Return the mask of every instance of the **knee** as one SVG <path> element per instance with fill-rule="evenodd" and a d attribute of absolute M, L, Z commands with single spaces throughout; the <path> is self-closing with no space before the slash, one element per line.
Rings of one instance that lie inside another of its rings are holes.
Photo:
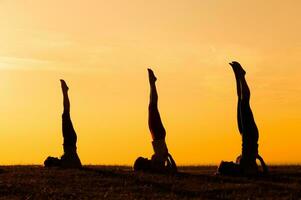
<path fill-rule="evenodd" d="M 250 100 L 250 93 L 248 92 L 243 92 L 242 97 L 242 99 L 249 102 Z"/>
<path fill-rule="evenodd" d="M 62 115 L 63 122 L 69 120 L 67 121 L 71 120 L 70 116 L 70 112 L 66 111 L 64 111 Z"/>
<path fill-rule="evenodd" d="M 157 107 L 157 103 L 153 102 L 150 102 L 149 105 L 148 109 L 149 107 L 149 111 L 154 111 L 158 110 Z"/>

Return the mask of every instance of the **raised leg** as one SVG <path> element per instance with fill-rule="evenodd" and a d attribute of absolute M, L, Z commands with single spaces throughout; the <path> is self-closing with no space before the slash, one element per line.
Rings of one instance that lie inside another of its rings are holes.
<path fill-rule="evenodd" d="M 158 109 L 158 96 L 156 87 L 155 83 L 157 79 L 156 78 L 152 70 L 148 69 L 149 80 L 150 86 L 150 93 L 149 114 L 149 118 L 148 122 L 150 131 L 152 135 L 153 140 L 152 142 L 154 153 L 154 154 L 151 159 L 152 166 L 152 170 L 158 172 L 164 172 L 166 171 L 166 167 L 165 165 L 168 158 L 168 150 L 165 141 L 166 132 L 162 123 L 160 115 Z"/>
<path fill-rule="evenodd" d="M 149 111 L 148 122 L 150 131 L 152 135 L 153 140 L 160 140 L 165 139 L 166 133 L 166 132 L 162 123 L 160 115 L 158 109 L 158 96 L 156 87 L 155 83 L 157 79 L 156 78 L 152 70 L 150 69 L 148 69 L 149 80 L 150 86 L 150 94 Z"/>
<path fill-rule="evenodd" d="M 250 90 L 246 81 L 245 76 L 245 72 L 239 63 L 233 61 L 232 65 L 234 69 L 235 67 L 236 73 L 236 78 L 241 90 L 240 95 L 239 106 L 238 110 L 239 114 L 238 113 L 240 123 L 239 127 L 242 137 L 242 155 L 240 161 L 241 166 L 243 171 L 247 173 L 256 173 L 257 169 L 256 158 L 258 154 L 258 131 L 253 115 L 250 105 Z"/>
<path fill-rule="evenodd" d="M 237 120 L 239 132 L 242 134 L 243 130 L 242 125 L 241 108 L 242 94 L 242 88 L 240 80 L 240 72 L 237 65 L 237 62 L 228 63 L 231 65 L 231 66 L 233 70 L 235 76 L 237 92 L 238 99 L 237 110 Z"/>
<path fill-rule="evenodd" d="M 253 139 L 251 140 L 257 143 L 258 139 L 258 129 L 256 124 L 254 118 L 250 105 L 250 90 L 247 83 L 244 75 L 240 77 L 240 78 L 242 89 L 242 94 L 241 109 L 240 107 L 241 113 L 242 125 L 243 133 L 245 134 L 249 133 L 248 138 Z"/>
<path fill-rule="evenodd" d="M 62 91 L 63 95 L 63 104 L 64 108 L 63 112 L 66 113 L 70 113 L 70 103 L 68 95 L 68 91 L 69 89 L 65 81 L 64 80 L 60 80 L 61 84 Z"/>
<path fill-rule="evenodd" d="M 66 82 L 63 80 L 61 80 L 61 84 L 63 96 L 63 102 L 64 108 L 62 118 L 62 129 L 64 141 L 64 153 L 69 153 L 69 151 L 76 151 L 76 146 L 77 138 L 76 133 L 73 127 L 73 125 L 70 116 L 70 103 L 68 95 L 68 91 L 69 89 L 67 86 Z"/>
<path fill-rule="evenodd" d="M 250 90 L 245 78 L 245 75 L 244 74 L 240 74 L 241 92 L 242 98 L 242 100 L 246 101 L 244 102 L 249 102 L 250 100 Z"/>
<path fill-rule="evenodd" d="M 62 166 L 65 167 L 70 167 L 72 168 L 81 167 L 81 163 L 79 159 L 77 154 L 76 149 L 77 136 L 72 123 L 70 115 L 70 103 L 68 95 L 68 91 L 69 89 L 65 81 L 60 79 L 61 83 L 62 90 L 63 96 L 63 101 L 64 109 L 62 117 L 62 129 L 64 141 L 63 148 L 64 146 L 64 154 L 61 159 L 62 161 Z"/>

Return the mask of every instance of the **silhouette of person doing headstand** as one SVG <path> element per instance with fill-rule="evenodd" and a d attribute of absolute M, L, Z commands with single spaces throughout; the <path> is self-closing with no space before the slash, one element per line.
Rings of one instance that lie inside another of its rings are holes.
<path fill-rule="evenodd" d="M 222 162 L 219 167 L 218 172 L 222 174 L 234 175 L 238 175 L 242 174 L 247 175 L 256 175 L 258 172 L 258 167 L 256 161 L 257 158 L 261 163 L 264 173 L 267 173 L 267 168 L 263 160 L 258 153 L 258 140 L 259 136 L 258 129 L 255 122 L 252 111 L 250 107 L 250 90 L 246 81 L 245 76 L 246 73 L 238 62 L 233 62 L 229 64 L 232 66 L 235 76 L 236 80 L 238 100 L 237 113 L 238 128 L 240 133 L 242 137 L 242 153 L 237 159 L 235 164 L 231 162 Z"/>
<path fill-rule="evenodd" d="M 154 154 L 150 161 L 146 158 L 139 157 L 135 162 L 134 166 L 134 170 L 139 171 L 139 170 L 144 171 L 163 172 L 161 173 L 168 172 L 176 172 L 177 168 L 176 164 L 172 157 L 169 153 L 165 142 L 166 132 L 161 120 L 161 118 L 158 109 L 158 96 L 155 82 L 157 79 L 151 69 L 148 69 L 149 80 L 150 86 L 150 96 L 148 120 L 149 129 L 151 133 L 153 141 L 152 143 L 154 151 Z"/>
<path fill-rule="evenodd" d="M 62 129 L 64 141 L 63 145 L 64 153 L 61 159 L 50 157 L 47 158 L 44 163 L 46 168 L 47 167 L 52 167 L 75 168 L 79 168 L 82 166 L 79 158 L 77 154 L 76 141 L 77 143 L 77 136 L 72 123 L 70 116 L 70 103 L 68 95 L 68 91 L 69 89 L 65 81 L 63 80 L 59 80 L 61 81 L 61 85 L 63 96 L 63 102 L 64 110 L 62 116 Z"/>

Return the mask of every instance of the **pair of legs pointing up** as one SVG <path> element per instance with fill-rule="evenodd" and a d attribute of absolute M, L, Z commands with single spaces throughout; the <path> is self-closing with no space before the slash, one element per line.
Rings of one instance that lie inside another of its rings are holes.
<path fill-rule="evenodd" d="M 150 94 L 149 115 L 149 127 L 152 134 L 153 140 L 154 155 L 153 155 L 151 160 L 145 159 L 141 157 L 136 160 L 135 166 L 135 170 L 151 171 L 158 172 L 173 172 L 177 171 L 176 165 L 172 157 L 169 153 L 166 145 L 165 140 L 166 133 L 161 120 L 157 105 L 158 100 L 158 96 L 155 83 L 156 82 L 156 78 L 152 70 L 148 68 L 150 86 L 151 90 Z M 44 162 L 45 167 L 79 168 L 82 166 L 79 158 L 77 154 L 76 148 L 77 136 L 72 123 L 70 115 L 70 103 L 68 95 L 68 87 L 64 80 L 61 80 L 61 85 L 63 96 L 63 101 L 64 109 L 62 117 L 62 130 L 63 134 L 64 142 L 63 146 L 64 152 L 63 156 L 59 159 L 54 157 L 48 157 Z"/>
<path fill-rule="evenodd" d="M 229 63 L 232 67 L 235 75 L 237 88 L 238 101 L 237 114 L 238 127 L 242 138 L 242 154 L 237 159 L 237 163 L 229 162 L 222 162 L 218 169 L 219 174 L 234 175 L 254 175 L 258 173 L 258 167 L 256 163 L 256 158 L 260 161 L 264 172 L 267 173 L 267 168 L 262 158 L 258 153 L 258 130 L 250 106 L 250 91 L 245 78 L 245 72 L 238 62 Z M 152 144 L 154 150 L 154 154 L 150 160 L 140 157 L 135 161 L 134 170 L 139 171 L 168 172 L 177 172 L 177 167 L 172 157 L 169 153 L 165 142 L 166 132 L 162 123 L 158 108 L 158 96 L 156 86 L 156 78 L 152 70 L 148 69 L 150 89 L 149 118 L 149 127 L 153 140 Z M 62 126 L 64 141 L 64 154 L 61 159 L 50 157 L 47 158 L 44 163 L 46 167 L 51 167 L 55 166 L 69 168 L 81 168 L 81 163 L 76 151 L 77 136 L 72 124 L 70 116 L 70 103 L 68 95 L 68 88 L 65 81 L 61 80 L 61 84 L 63 96 L 64 111 L 62 117 Z"/>
<path fill-rule="evenodd" d="M 144 171 L 164 173 L 169 172 L 176 172 L 177 168 L 176 164 L 172 157 L 168 151 L 165 141 L 166 133 L 165 129 L 162 123 L 160 115 L 158 109 L 158 96 L 155 82 L 156 82 L 157 78 L 155 77 L 154 72 L 150 69 L 148 69 L 149 82 L 150 86 L 150 95 L 148 122 L 153 141 L 152 142 L 154 153 L 150 161 L 146 158 L 140 157 L 135 161 L 134 166 L 134 171 Z"/>
<path fill-rule="evenodd" d="M 49 157 L 46 159 L 44 163 L 45 167 L 54 167 L 73 168 L 79 168 L 81 167 L 81 163 L 79 158 L 77 154 L 76 141 L 77 143 L 77 136 L 72 123 L 70 115 L 70 103 L 68 95 L 68 91 L 69 89 L 65 81 L 61 79 L 61 85 L 63 96 L 63 100 L 64 110 L 62 116 L 62 129 L 64 141 L 63 147 L 64 153 L 62 157 L 61 158 Z"/>
<path fill-rule="evenodd" d="M 258 174 L 258 167 L 256 161 L 257 158 L 260 162 L 264 173 L 267 173 L 267 168 L 262 158 L 258 153 L 258 140 L 259 136 L 258 129 L 255 122 L 252 111 L 250 107 L 250 90 L 246 81 L 245 76 L 246 73 L 238 62 L 232 62 L 230 64 L 232 68 L 235 75 L 236 80 L 238 101 L 237 112 L 237 116 L 238 128 L 240 133 L 242 137 L 242 154 L 237 158 L 236 163 L 230 162 L 222 162 L 218 169 L 218 173 L 228 175 L 254 175 Z"/>

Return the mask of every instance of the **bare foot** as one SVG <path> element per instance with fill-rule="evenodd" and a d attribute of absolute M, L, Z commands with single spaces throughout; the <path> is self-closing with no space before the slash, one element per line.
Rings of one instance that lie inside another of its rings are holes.
<path fill-rule="evenodd" d="M 235 61 L 234 61 L 230 63 L 229 63 L 233 69 L 233 70 L 235 74 L 244 76 L 246 73 L 245 71 L 240 64 L 241 63 L 239 63 Z"/>
<path fill-rule="evenodd" d="M 61 81 L 61 87 L 63 92 L 67 92 L 69 89 L 66 83 L 63 79 L 59 80 Z"/>
<path fill-rule="evenodd" d="M 149 68 L 147 69 L 148 71 L 149 79 L 150 83 L 155 83 L 157 79 L 155 76 L 153 71 Z"/>

